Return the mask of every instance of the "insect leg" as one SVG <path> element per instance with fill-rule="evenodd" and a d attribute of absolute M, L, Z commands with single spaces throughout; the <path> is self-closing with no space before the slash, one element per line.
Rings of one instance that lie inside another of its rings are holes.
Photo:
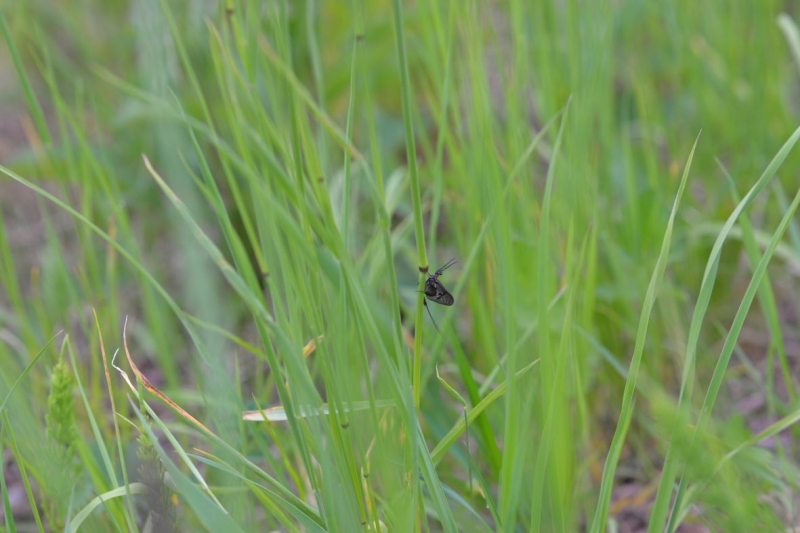
<path fill-rule="evenodd" d="M 423 302 L 426 309 L 431 319 L 436 330 L 440 333 L 440 331 L 433 317 L 429 307 L 427 304 L 427 300 L 423 299 Z"/>

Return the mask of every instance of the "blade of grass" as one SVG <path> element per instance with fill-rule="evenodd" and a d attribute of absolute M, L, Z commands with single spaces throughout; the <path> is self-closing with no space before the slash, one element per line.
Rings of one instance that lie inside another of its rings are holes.
<path fill-rule="evenodd" d="M 400 315 L 400 310 L 397 278 L 391 232 L 391 222 L 389 214 L 392 209 L 391 202 L 387 201 L 381 157 L 381 147 L 379 143 L 373 104 L 373 99 L 369 78 L 368 65 L 365 58 L 365 54 L 360 54 L 361 61 L 359 66 L 362 92 L 360 100 L 367 103 L 364 107 L 368 132 L 371 159 L 375 183 L 376 196 L 373 200 L 380 227 L 381 239 L 383 247 L 385 267 L 388 272 L 387 280 L 390 303 L 390 311 L 392 319 L 394 348 L 396 354 L 405 354 L 402 339 L 402 321 Z M 364 0 L 358 0 L 355 4 L 356 34 L 364 35 L 364 25 L 365 11 Z M 399 360 L 395 364 L 400 365 Z"/>
<path fill-rule="evenodd" d="M 39 532 L 44 533 L 45 530 L 40 516 L 37 499 L 33 492 L 25 464 L 25 460 L 20 452 L 18 444 L 13 432 L 7 432 L 9 443 L 9 447 L 18 467 L 20 473 L 20 477 L 23 483 L 30 508 Z M 2 413 L 4 422 L 7 426 L 11 427 L 7 412 Z"/>
<path fill-rule="evenodd" d="M 102 238 L 119 252 L 148 282 L 161 296 L 182 322 L 190 335 L 194 336 L 193 327 L 184 316 L 177 304 L 163 287 L 158 283 L 150 272 L 127 250 L 121 246 L 118 242 L 79 212 L 58 198 L 43 189 L 4 167 L 0 166 L 0 171 L 21 184 L 33 190 L 91 228 L 93 232 Z M 282 486 L 244 458 L 233 448 L 229 444 L 213 435 L 208 435 L 214 437 L 214 442 L 224 447 L 230 452 L 235 453 L 250 468 L 263 478 L 271 481 L 279 490 Z M 281 344 L 286 350 L 286 340 Z M 200 356 L 204 355 L 201 349 Z M 279 341 L 284 337 L 278 337 Z"/>
<path fill-rule="evenodd" d="M 146 433 L 159 456 L 162 463 L 181 496 L 195 513 L 202 524 L 211 531 L 217 531 L 244 532 L 224 509 L 211 491 L 207 490 L 202 490 L 177 468 L 160 444 L 149 423 L 132 398 L 129 398 L 130 407 L 136 414 L 140 423 L 141 430 Z M 186 453 L 163 422 L 157 418 L 148 406 L 144 403 L 150 417 L 170 441 L 174 450 L 181 456 L 184 463 L 193 471 L 193 475 L 201 482 L 202 478 L 196 469 Z"/>
<path fill-rule="evenodd" d="M 554 522 L 560 521 L 563 529 L 567 529 L 566 522 L 574 513 L 569 507 L 571 498 L 569 487 L 574 482 L 564 459 L 557 451 L 569 446 L 563 441 L 571 441 L 571 435 L 562 427 L 557 427 L 565 417 L 559 408 L 569 401 L 565 390 L 553 387 L 549 397 L 545 397 L 546 413 L 536 461 L 532 491 L 531 518 L 530 531 L 541 530 L 542 510 L 546 507 L 545 490 L 549 496 L 549 505 L 555 517 Z M 574 225 L 569 227 L 567 247 L 568 254 L 565 260 L 564 273 L 565 283 L 569 286 L 564 315 L 561 325 L 562 331 L 557 352 L 557 357 L 554 381 L 558 383 L 564 382 L 565 375 L 574 363 L 574 324 L 578 299 L 582 290 L 580 281 L 584 274 L 585 264 L 590 233 L 586 235 L 577 254 L 569 253 L 575 248 L 571 242 L 574 234 Z M 548 471 L 559 473 L 555 476 L 548 475 Z M 545 484 L 549 481 L 550 485 L 547 490 Z M 557 450 L 551 457 L 551 450 Z"/>
<path fill-rule="evenodd" d="M 405 135 L 405 142 L 407 161 L 410 178 L 410 192 L 412 201 L 419 273 L 419 282 L 423 281 L 429 269 L 422 213 L 419 177 L 417 163 L 416 146 L 411 105 L 412 95 L 407 61 L 402 2 L 398 0 L 392 0 L 392 7 L 396 48 L 400 72 L 402 112 Z M 412 380 L 414 403 L 418 410 L 420 406 L 421 387 L 422 339 L 424 294 L 419 292 L 416 301 L 414 348 Z"/>
<path fill-rule="evenodd" d="M 625 385 L 619 418 L 602 474 L 600 493 L 590 531 L 594 533 L 600 533 L 605 529 L 615 474 L 626 436 L 632 418 L 634 405 L 634 394 L 644 350 L 645 341 L 652 311 L 667 265 L 675 218 L 688 180 L 689 172 L 699 138 L 699 134 L 688 157 L 665 231 L 660 252 L 643 303 L 634 349 Z"/>
<path fill-rule="evenodd" d="M 80 373 L 76 371 L 74 375 L 76 386 L 84 406 L 95 441 L 95 452 L 99 452 L 107 478 L 113 486 L 118 486 L 115 464 L 113 464 L 99 425 L 93 412 L 82 381 L 80 377 Z M 119 522 L 122 517 L 130 532 L 139 531 L 136 522 L 132 499 L 129 494 L 126 500 L 127 505 L 121 509 L 114 504 L 109 510 Z M 123 481 L 123 488 L 130 486 L 125 458 L 122 448 L 122 439 L 117 426 L 116 417 L 112 416 L 115 429 L 115 440 L 118 446 L 118 455 Z M 67 347 L 70 358 L 70 363 L 73 369 L 80 369 L 70 342 Z M 90 460 L 84 460 L 84 468 L 92 478 L 96 469 Z M 105 486 L 105 480 L 94 479 L 95 486 L 101 487 Z M 114 408 L 114 398 L 109 389 L 109 396 L 111 400 L 112 412 L 116 412 Z M 104 364 L 105 374 L 109 378 L 107 368 Z M 99 332 L 96 313 L 94 317 Z M 78 514 L 72 520 L 77 520 Z M 100 339 L 102 344 L 102 335 Z"/>
<path fill-rule="evenodd" d="M 733 211 L 720 231 L 711 250 L 706 266 L 692 317 L 687 344 L 678 403 L 681 416 L 676 418 L 669 447 L 664 462 L 659 486 L 651 512 L 647 533 L 657 533 L 664 530 L 677 466 L 678 452 L 676 446 L 680 439 L 678 432 L 683 432 L 687 420 L 695 369 L 695 362 L 700 331 L 710 300 L 716 278 L 722 247 L 740 214 L 764 188 L 773 177 L 800 137 L 800 127 L 798 127 L 777 153 L 760 177 Z"/>
<path fill-rule="evenodd" d="M 226 463 L 219 458 L 209 454 L 201 456 L 190 454 L 190 458 L 207 465 L 225 472 L 242 480 L 247 482 L 253 488 L 257 488 L 261 489 L 261 494 L 268 498 L 274 498 L 275 494 L 267 487 L 243 476 L 242 473 L 237 470 L 232 466 Z M 289 509 L 292 516 L 300 522 L 305 530 L 323 532 L 329 530 L 321 527 L 321 525 L 311 520 L 305 515 Z"/>
<path fill-rule="evenodd" d="M 506 378 L 508 382 L 508 396 L 511 400 L 505 402 L 505 420 L 503 432 L 504 444 L 499 493 L 500 513 L 503 519 L 503 525 L 515 523 L 521 492 L 523 469 L 518 466 L 522 461 L 522 454 L 526 451 L 522 445 L 520 420 L 523 410 L 531 404 L 520 405 L 518 398 L 523 397 L 517 387 L 514 377 L 518 365 L 517 360 L 516 324 L 512 323 L 513 309 L 509 308 L 506 312 L 508 318 L 505 322 L 505 340 L 508 351 Z M 550 352 L 549 325 L 549 295 L 551 283 L 551 273 L 549 241 L 552 237 L 550 233 L 552 200 L 557 158 L 568 122 L 571 98 L 565 106 L 545 180 L 545 187 L 539 231 L 539 248 L 537 252 L 537 275 L 536 288 L 538 299 L 536 312 L 537 327 L 541 333 L 538 337 L 538 351 L 543 362 L 543 383 L 551 380 L 555 375 L 544 375 L 545 361 L 551 362 L 556 356 Z M 505 291 L 512 292 L 513 273 L 511 260 L 503 260 L 501 266 L 503 274 Z M 511 251 L 510 237 L 506 231 L 501 231 L 502 248 Z M 506 305 L 510 307 L 511 299 L 506 295 Z M 549 396 L 549 390 L 542 390 L 545 397 Z M 498 205 L 502 206 L 502 198 L 498 198 Z M 536 516 L 537 509 L 531 510 Z"/>
<path fill-rule="evenodd" d="M 0 29 L 9 51 L 20 83 L 22 84 L 23 90 L 28 107 L 33 116 L 39 134 L 47 146 L 51 144 L 49 128 L 46 121 L 43 109 L 33 89 L 16 47 L 11 37 L 3 11 L 0 9 Z"/>
<path fill-rule="evenodd" d="M 773 364 L 772 353 L 778 352 L 779 361 L 789 399 L 789 404 L 793 404 L 795 400 L 795 393 L 790 374 L 783 336 L 781 331 L 777 305 L 769 276 L 767 273 L 758 293 L 761 308 L 766 315 L 766 322 L 770 335 L 770 346 L 768 352 L 766 384 L 767 388 L 767 400 L 772 414 L 775 410 L 772 373 Z M 759 246 L 755 229 L 747 216 L 740 218 L 741 234 L 750 265 L 754 269 L 759 259 Z M 727 179 L 731 189 L 731 195 L 734 202 L 738 204 L 741 200 L 735 189 L 735 182 L 722 163 L 717 159 L 717 164 Z M 783 207 L 784 213 L 789 209 L 788 205 Z M 764 246 L 768 246 L 769 239 L 767 239 Z M 777 255 L 778 249 L 773 252 Z"/>
<path fill-rule="evenodd" d="M 489 212 L 471 246 L 467 259 L 460 264 L 461 274 L 452 291 L 454 298 L 459 299 L 475 267 L 475 261 L 481 251 L 485 246 L 487 233 L 517 180 L 544 138 L 556 121 L 563 116 L 567 109 L 566 105 L 551 117 L 534 136 L 523 153 L 517 160 L 507 177 L 501 195 L 501 201 L 494 204 Z M 432 373 L 432 369 L 436 362 L 436 357 L 431 357 L 423 376 L 423 384 L 427 384 Z M 445 337 L 437 336 L 431 349 L 432 354 L 439 354 L 445 342 Z M 451 307 L 447 310 L 443 324 L 446 324 L 451 321 L 455 308 Z M 533 333 L 533 328 L 522 337 L 524 338 Z M 508 358 L 508 350 L 502 359 Z M 557 295 L 554 301 L 559 300 Z"/>
<path fill-rule="evenodd" d="M 800 189 L 782 219 L 780 224 L 756 268 L 743 297 L 727 336 L 709 384 L 692 438 L 692 447 L 710 422 L 712 411 L 725 376 L 731 356 L 734 350 L 751 305 L 759 290 L 766 275 L 766 270 L 776 248 L 790 223 L 795 212 L 800 204 Z M 673 516 L 679 515 L 675 511 L 681 508 L 685 489 L 688 483 L 684 470 L 681 475 L 675 498 Z M 667 530 L 672 533 L 678 525 L 677 521 L 670 520 Z"/>
<path fill-rule="evenodd" d="M 439 442 L 431 452 L 430 456 L 434 464 L 438 464 L 444 456 L 446 452 L 458 439 L 463 432 L 466 431 L 465 420 L 460 420 L 454 426 Z M 485 410 L 506 393 L 508 381 L 506 380 L 499 383 L 497 387 L 494 389 L 467 413 L 467 420 L 470 424 Z M 514 379 L 518 379 L 531 369 L 540 361 L 536 360 L 521 369 L 514 375 Z"/>
<path fill-rule="evenodd" d="M 63 330 L 53 335 L 34 357 L 28 364 L 21 374 L 20 374 L 11 387 L 0 405 L 0 414 L 3 414 L 6 404 L 17 387 L 21 384 L 24 379 L 31 371 L 39 360 L 44 354 L 46 350 L 63 331 Z"/>
<path fill-rule="evenodd" d="M 16 529 L 13 512 L 8 494 L 8 489 L 6 483 L 6 479 L 4 470 L 5 466 L 5 461 L 0 461 L 0 491 L 2 494 L 5 526 L 5 530 L 9 533 L 16 533 Z M 0 457 L 5 455 L 4 437 L 5 433 L 5 426 L 8 421 L 7 416 L 3 415 L 2 420 L 0 420 Z"/>
<path fill-rule="evenodd" d="M 78 533 L 82 524 L 97 507 L 104 504 L 110 500 L 122 497 L 129 497 L 133 494 L 145 494 L 148 489 L 146 485 L 137 482 L 117 488 L 108 491 L 95 497 L 80 510 L 75 515 L 70 522 L 69 527 L 69 533 Z"/>

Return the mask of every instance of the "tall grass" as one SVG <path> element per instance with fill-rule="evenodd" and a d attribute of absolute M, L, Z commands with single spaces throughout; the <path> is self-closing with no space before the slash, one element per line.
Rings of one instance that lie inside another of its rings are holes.
<path fill-rule="evenodd" d="M 726 531 L 776 530 L 795 525 L 798 472 L 794 280 L 800 245 L 796 154 L 797 28 L 775 3 L 509 2 L 262 2 L 176 3 L 159 0 L 74 4 L 55 17 L 45 1 L 3 3 L 0 24 L 5 46 L 0 72 L 16 80 L 6 95 L 25 140 L 2 160 L 0 211 L 0 442 L 2 450 L 4 530 L 415 531 L 616 531 L 644 515 L 649 531 L 674 531 L 689 523 Z M 425 275 L 453 257 L 459 262 L 439 279 L 456 298 L 453 307 L 437 306 L 420 292 Z M 26 233 L 36 246 L 23 248 L 19 235 Z M 22 504 L 8 496 L 15 489 L 26 494 Z M 78 435 L 65 445 L 53 435 Z M 48 413 L 48 395 L 61 399 Z M 55 367 L 61 386 L 49 385 Z M 441 331 L 426 316 L 427 304 Z"/>

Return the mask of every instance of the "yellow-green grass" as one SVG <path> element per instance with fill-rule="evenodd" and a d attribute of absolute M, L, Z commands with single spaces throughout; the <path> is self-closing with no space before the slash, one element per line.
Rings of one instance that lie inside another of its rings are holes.
<path fill-rule="evenodd" d="M 21 122 L 24 141 L 0 162 L 0 412 L 5 530 L 144 531 L 173 527 L 189 531 L 616 531 L 634 506 L 653 532 L 698 522 L 715 531 L 778 530 L 792 526 L 798 483 L 796 303 L 800 231 L 793 217 L 798 204 L 798 30 L 777 1 L 756 2 L 369 1 L 75 2 L 56 10 L 45 0 L 0 3 L 2 97 L 0 119 Z M 424 310 L 423 277 L 453 258 L 459 262 L 439 278 L 456 299 L 452 308 L 427 303 L 442 331 L 437 332 Z M 49 389 L 54 367 L 66 384 L 65 362 L 74 378 L 73 404 Z M 33 193 L 39 215 L 31 220 L 12 208 L 21 196 Z M 151 383 L 141 382 L 125 360 L 127 354 Z M 24 506 L 8 497 L 9 487 L 24 491 Z M 757 407 L 740 414 L 744 393 Z M 20 246 L 21 230 L 36 246 Z M 48 411 L 50 394 L 62 399 Z"/>

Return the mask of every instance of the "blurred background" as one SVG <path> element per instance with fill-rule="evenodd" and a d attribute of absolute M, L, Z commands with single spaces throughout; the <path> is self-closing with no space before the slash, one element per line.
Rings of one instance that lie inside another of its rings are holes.
<path fill-rule="evenodd" d="M 800 230 L 791 204 L 800 184 L 798 150 L 790 151 L 800 115 L 800 6 L 794 1 L 525 1 L 344 2 L 8 0 L 1 3 L 3 44 L 0 48 L 0 375 L 5 520 L 7 531 L 63 528 L 95 497 L 136 479 L 143 434 L 161 445 L 152 455 L 175 468 L 163 505 L 175 530 L 210 530 L 232 523 L 243 530 L 536 531 L 765 531 L 798 528 L 798 412 Z M 152 383 L 231 447 L 220 444 L 151 395 L 147 401 L 165 422 L 148 434 L 136 413 L 144 409 L 102 357 L 121 347 L 124 317 L 133 360 Z M 121 493 L 114 505 L 89 512 L 86 532 L 156 528 L 157 504 Z M 59 360 L 65 360 L 74 382 L 66 440 L 54 445 L 52 374 Z M 429 304 L 440 333 L 421 308 L 419 267 L 439 268 L 452 258 L 459 262 L 439 279 L 456 298 L 453 308 Z M 192 477 L 184 453 L 209 452 L 198 464 L 227 519 L 202 509 L 215 504 Z M 242 411 L 286 407 L 290 421 L 244 423 Z M 335 405 L 336 417 L 304 417 L 304 406 Z M 296 494 L 294 507 L 255 482 Z M 469 434 L 456 430 L 466 412 L 471 414 Z M 70 465 L 49 481 L 53 461 Z M 762 274 L 755 267 L 766 252 L 770 261 Z"/>

